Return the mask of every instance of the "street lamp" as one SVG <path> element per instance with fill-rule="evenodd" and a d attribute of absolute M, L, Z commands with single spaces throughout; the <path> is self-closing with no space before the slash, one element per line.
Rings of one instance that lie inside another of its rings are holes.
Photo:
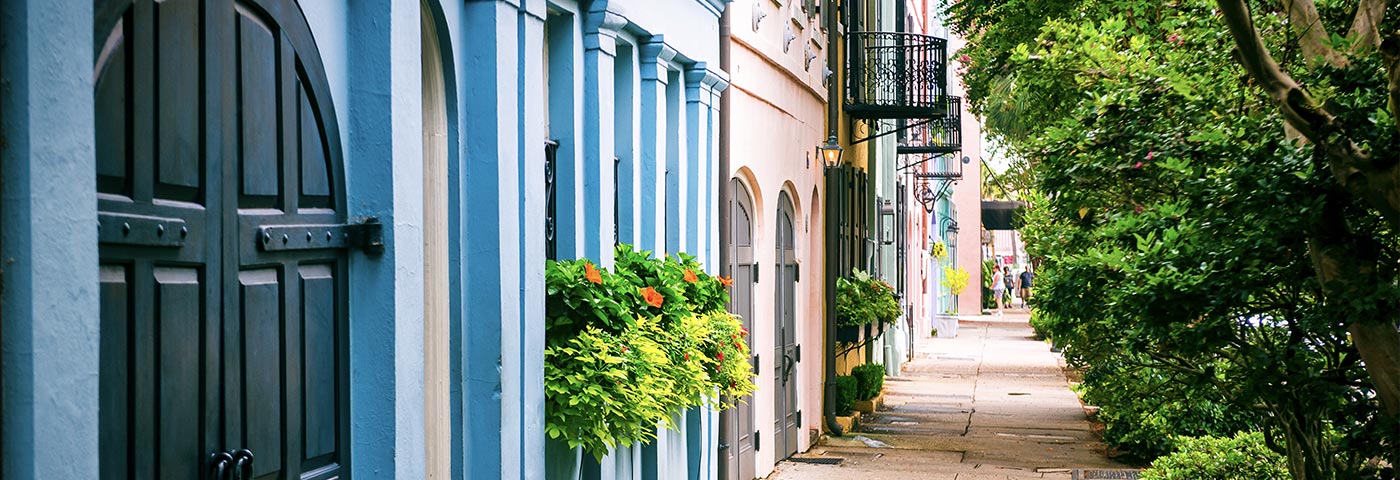
<path fill-rule="evenodd" d="M 927 213 L 932 213 L 935 207 L 935 202 L 937 199 L 937 195 L 928 184 L 927 180 L 923 180 L 921 183 L 921 188 L 917 194 L 918 195 L 918 199 Z"/>
<path fill-rule="evenodd" d="M 957 242 L 957 236 L 959 232 L 959 228 L 957 222 L 950 218 L 945 230 L 945 234 L 947 237 L 947 242 L 949 249 L 956 248 Z"/>
<path fill-rule="evenodd" d="M 817 152 L 824 160 L 827 167 L 835 167 L 839 165 L 841 161 L 842 152 L 842 148 L 837 142 L 836 136 L 832 135 L 827 140 L 825 144 L 817 147 Z"/>

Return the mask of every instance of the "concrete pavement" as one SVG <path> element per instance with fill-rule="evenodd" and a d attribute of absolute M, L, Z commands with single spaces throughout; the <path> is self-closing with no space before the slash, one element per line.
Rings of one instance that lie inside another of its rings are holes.
<path fill-rule="evenodd" d="M 914 360 L 905 364 L 901 376 L 885 378 L 885 408 L 862 419 L 861 431 L 841 437 L 824 437 L 822 443 L 782 464 L 768 478 L 778 480 L 941 479 L 962 480 L 1041 478 L 1070 478 L 1074 469 L 1114 469 L 1129 468 L 1106 458 L 1106 448 L 1094 433 L 1082 407 L 1063 375 L 1063 359 L 1043 342 L 1034 340 L 1025 313 L 962 318 L 957 338 L 921 338 L 916 344 Z M 838 461 L 839 465 L 815 464 L 804 461 Z M 1124 478 L 1092 475 L 1087 478 Z"/>

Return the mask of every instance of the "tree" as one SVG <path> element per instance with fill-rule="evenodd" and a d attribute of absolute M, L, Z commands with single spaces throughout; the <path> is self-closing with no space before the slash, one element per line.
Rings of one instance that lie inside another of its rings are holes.
<path fill-rule="evenodd" d="M 1028 161 L 1019 179 L 1038 194 L 1026 231 L 1034 254 L 1046 259 L 1038 278 L 1040 307 L 1071 361 L 1086 368 L 1088 394 L 1123 406 L 1130 400 L 1101 393 L 1126 384 L 1152 396 L 1151 401 L 1175 400 L 1188 411 L 1175 419 L 1197 429 L 1264 428 L 1273 448 L 1286 456 L 1295 479 L 1330 478 L 1340 472 L 1359 476 L 1363 461 L 1388 454 L 1395 463 L 1397 427 L 1394 416 L 1381 417 L 1378 385 L 1385 379 L 1360 352 L 1353 326 L 1394 310 L 1399 246 L 1392 224 L 1356 202 L 1317 159 L 1327 151 L 1319 144 L 1300 145 L 1285 138 L 1282 127 L 1288 114 L 1242 81 L 1247 78 L 1230 55 L 1231 35 L 1203 0 L 1168 5 L 1141 1 L 1036 2 L 1029 0 L 961 1 L 950 6 L 955 28 L 969 39 L 967 81 L 972 109 L 990 119 L 988 128 Z M 1336 235 L 1320 226 L 1342 222 L 1354 248 L 1369 248 L 1377 282 L 1341 295 L 1314 261 L 1318 235 Z M 1292 31 L 1283 17 L 1266 16 L 1253 26 L 1258 36 L 1286 43 Z M 1349 101 L 1375 94 L 1375 85 L 1332 71 L 1326 86 L 1359 84 Z M 1221 404 L 1246 414 L 1238 418 L 1211 417 Z M 1393 116 L 1372 115 L 1382 124 Z"/>
<path fill-rule="evenodd" d="M 1292 132 L 1314 145 L 1321 164 L 1326 165 L 1345 194 L 1329 196 L 1329 209 L 1342 210 L 1359 201 L 1380 215 L 1391 229 L 1400 227 L 1400 140 L 1395 119 L 1400 116 L 1400 37 L 1393 19 L 1387 24 L 1385 0 L 1361 0 L 1355 7 L 1346 38 L 1331 37 L 1328 33 L 1337 21 L 1328 22 L 1313 0 L 1282 0 L 1278 11 L 1287 17 L 1301 49 L 1304 71 L 1323 93 L 1306 88 L 1270 53 L 1244 0 L 1217 0 L 1218 5 L 1237 47 L 1237 58 L 1259 87 L 1275 102 Z M 1310 226 L 1309 251 L 1326 296 L 1340 302 L 1359 301 L 1370 305 L 1359 305 L 1347 321 L 1348 331 L 1364 362 L 1389 415 L 1400 416 L 1400 307 L 1393 295 L 1376 296 L 1377 286 L 1395 283 L 1394 265 L 1382 264 L 1382 251 L 1389 246 L 1349 225 L 1346 217 L 1326 215 Z M 1381 31 L 1389 32 L 1382 41 Z"/>

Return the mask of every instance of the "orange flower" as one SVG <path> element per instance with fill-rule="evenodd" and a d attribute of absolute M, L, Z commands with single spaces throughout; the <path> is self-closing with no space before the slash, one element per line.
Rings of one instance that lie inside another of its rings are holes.
<path fill-rule="evenodd" d="M 688 283 L 696 283 L 698 280 L 698 278 L 694 272 L 687 268 L 684 272 L 684 280 Z"/>
<path fill-rule="evenodd" d="M 717 277 L 718 281 L 725 287 L 732 287 L 734 282 L 732 278 L 728 277 Z"/>
<path fill-rule="evenodd" d="M 642 295 L 645 302 L 650 305 L 657 308 L 661 307 L 664 299 L 663 296 L 652 287 L 639 288 L 639 293 Z"/>
<path fill-rule="evenodd" d="M 602 281 L 600 273 L 591 263 L 585 263 L 585 275 L 586 279 L 593 283 L 598 284 L 602 284 Z"/>

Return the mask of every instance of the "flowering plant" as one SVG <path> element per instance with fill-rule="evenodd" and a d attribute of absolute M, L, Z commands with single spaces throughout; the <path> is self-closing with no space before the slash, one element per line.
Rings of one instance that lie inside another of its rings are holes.
<path fill-rule="evenodd" d="M 733 280 L 708 275 L 694 257 L 685 254 L 657 257 L 624 244 L 617 248 L 615 265 L 611 272 L 586 260 L 552 261 L 546 264 L 546 345 L 545 354 L 546 434 L 602 458 L 613 446 L 653 440 L 657 424 L 673 429 L 676 413 L 700 405 L 730 406 L 722 403 L 754 392 L 746 331 L 735 317 L 725 310 Z"/>
<path fill-rule="evenodd" d="M 897 301 L 894 296 L 894 288 L 887 283 L 871 276 L 862 270 L 855 269 L 851 278 L 838 278 L 837 287 L 836 310 L 842 326 L 854 326 L 877 322 L 892 323 L 898 318 L 901 312 Z"/>
<path fill-rule="evenodd" d="M 966 288 L 968 284 L 970 274 L 961 267 L 955 268 L 944 266 L 943 271 L 944 275 L 941 284 L 948 289 L 950 294 L 956 296 L 961 294 Z"/>
<path fill-rule="evenodd" d="M 948 255 L 948 251 L 946 245 L 942 242 L 934 242 L 930 248 L 930 256 L 935 259 L 943 259 Z"/>

